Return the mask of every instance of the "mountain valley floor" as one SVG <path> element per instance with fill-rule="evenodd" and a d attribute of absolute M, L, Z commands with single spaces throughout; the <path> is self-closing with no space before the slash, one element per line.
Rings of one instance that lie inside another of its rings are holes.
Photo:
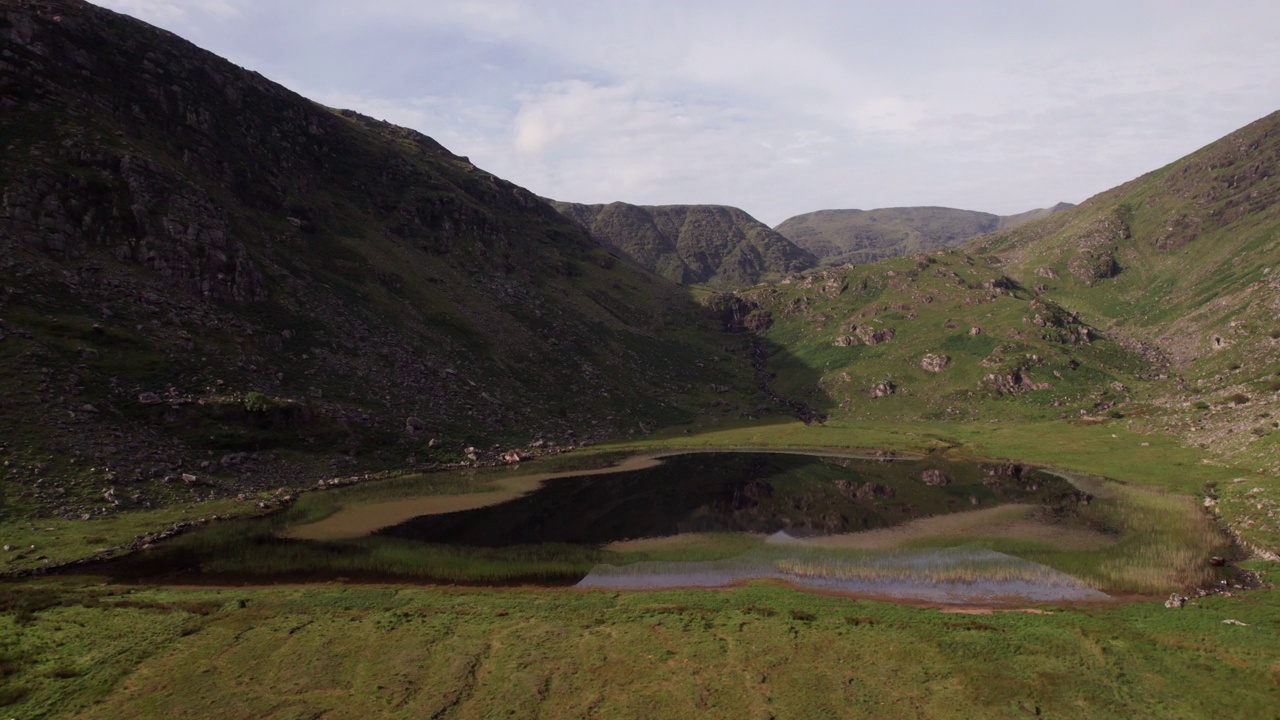
<path fill-rule="evenodd" d="M 803 592 L 764 581 L 730 589 L 615 592 L 516 587 L 490 588 L 341 582 L 209 587 L 107 584 L 91 574 L 29 578 L 0 584 L 0 702 L 11 717 L 672 717 L 1025 717 L 1202 717 L 1228 709 L 1245 717 L 1265 717 L 1274 710 L 1280 688 L 1280 594 L 1269 586 L 1278 564 L 1254 558 L 1238 565 L 1257 574 L 1262 587 L 1192 597 L 1184 607 L 1167 609 L 1160 598 L 1136 597 L 1117 602 L 962 608 L 908 605 Z M 1171 438 L 1129 432 L 1122 424 L 1010 423 L 833 423 L 821 426 L 779 421 L 738 425 L 688 436 L 681 431 L 599 448 L 601 462 L 625 453 L 668 448 L 876 448 L 1028 462 L 1113 478 L 1173 496 L 1216 497 L 1215 488 L 1271 486 L 1269 478 L 1209 463 Z M 153 523 L 212 514 L 215 507 L 170 508 L 167 515 L 69 523 L 88 527 L 75 532 L 0 526 L 7 543 L 20 529 L 49 558 L 81 555 Z M 1218 503 L 1226 526 L 1246 526 L 1262 505 Z"/>

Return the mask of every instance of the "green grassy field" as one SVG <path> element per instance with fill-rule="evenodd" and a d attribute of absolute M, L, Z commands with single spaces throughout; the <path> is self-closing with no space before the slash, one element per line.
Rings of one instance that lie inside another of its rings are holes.
<path fill-rule="evenodd" d="M 983 717 L 1208 717 L 1229 706 L 1240 717 L 1267 717 L 1276 707 L 1280 596 L 1273 592 L 1206 598 L 1174 612 L 1154 603 L 1052 609 L 1049 614 L 950 615 L 931 609 L 802 593 L 779 587 L 753 586 L 727 591 L 609 592 L 352 586 L 187 589 L 103 588 L 44 582 L 3 588 L 6 610 L 0 621 L 5 712 L 14 717 L 185 718 L 420 717 Z"/>
<path fill-rule="evenodd" d="M 10 717 L 679 717 L 1029 717 L 1203 717 L 1227 707 L 1244 717 L 1265 717 L 1276 707 L 1280 664 L 1280 594 L 1268 588 L 1191 600 L 1186 608 L 1167 610 L 1159 601 L 1036 607 L 1039 613 L 956 614 L 871 600 L 831 597 L 760 583 L 727 591 L 677 590 L 621 593 L 562 589 L 490 589 L 336 583 L 221 588 L 119 586 L 88 577 L 9 581 L 0 587 L 0 712 Z M 968 423 L 807 426 L 783 422 L 729 427 L 695 436 L 676 432 L 557 460 L 574 468 L 613 461 L 620 452 L 677 447 L 882 448 L 1030 461 L 1155 488 L 1148 502 L 1172 502 L 1237 476 L 1237 470 L 1201 463 L 1197 453 L 1161 436 L 1137 435 L 1109 425 Z M 84 536 L 113 522 L 120 533 L 138 531 L 148 517 L 80 522 L 78 533 L 44 531 L 46 552 L 84 553 Z M 327 512 L 342 494 L 317 493 L 293 512 L 310 517 Z M 1264 578 L 1276 574 L 1276 563 L 1251 562 Z M 1140 560 L 1139 553 L 1112 548 L 1118 562 Z M 344 490 L 355 499 L 384 489 Z M 441 492 L 458 492 L 457 483 L 443 482 Z M 1246 485 L 1273 482 L 1254 475 Z"/>

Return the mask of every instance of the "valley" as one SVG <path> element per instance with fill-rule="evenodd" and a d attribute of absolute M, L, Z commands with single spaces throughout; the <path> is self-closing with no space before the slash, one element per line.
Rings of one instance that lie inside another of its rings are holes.
<path fill-rule="evenodd" d="M 0 369 L 0 711 L 14 717 L 832 717 L 1207 716 L 1226 704 L 1241 716 L 1268 717 L 1277 702 L 1280 522 L 1280 112 L 1267 116 L 1175 162 L 1084 201 L 1007 216 L 935 207 L 813 211 L 770 228 L 739 208 L 719 205 L 586 204 L 547 199 L 485 171 L 420 132 L 317 103 L 153 26 L 77 0 L 0 0 Z"/>

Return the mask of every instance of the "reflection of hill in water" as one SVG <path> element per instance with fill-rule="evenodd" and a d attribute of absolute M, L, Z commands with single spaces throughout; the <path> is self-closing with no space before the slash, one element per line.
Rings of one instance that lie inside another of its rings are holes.
<path fill-rule="evenodd" d="M 790 546 L 753 552 L 733 559 L 701 562 L 642 562 L 623 566 L 597 565 L 577 587 L 642 590 L 675 587 L 721 587 L 753 579 L 777 579 L 810 588 L 879 596 L 893 599 L 951 603 L 1012 601 L 1103 600 L 1108 596 L 1070 576 L 1043 565 L 985 549 L 964 547 L 865 554 L 840 554 L 801 550 Z"/>
<path fill-rule="evenodd" d="M 443 515 L 424 516 L 385 530 L 379 534 L 433 543 L 487 547 L 549 543 L 600 544 L 621 540 L 695 532 L 738 532 L 771 533 L 782 530 L 796 536 L 821 535 L 887 527 L 922 517 L 1014 502 L 1072 506 L 1083 499 L 1065 479 L 1017 465 L 984 465 L 933 460 L 890 461 L 760 453 L 708 453 L 673 456 L 657 467 L 629 473 L 552 480 L 533 493 L 499 505 Z"/>

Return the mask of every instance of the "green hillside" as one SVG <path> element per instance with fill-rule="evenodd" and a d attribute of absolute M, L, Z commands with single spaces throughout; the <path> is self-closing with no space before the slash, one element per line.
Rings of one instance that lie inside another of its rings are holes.
<path fill-rule="evenodd" d="M 1120 342 L 1147 356 L 1154 366 L 1152 396 L 1160 411 L 1152 426 L 1172 429 L 1190 441 L 1214 449 L 1231 458 L 1280 470 L 1273 416 L 1280 412 L 1280 291 L 1280 213 L 1275 212 L 1280 195 L 1280 116 L 1280 112 L 1262 119 L 1174 163 L 1094 197 L 1074 209 L 1022 227 L 976 240 L 967 249 L 984 256 L 982 260 L 1075 311 Z"/>
<path fill-rule="evenodd" d="M 324 108 L 156 28 L 80 2 L 33 4 L 4 0 L 1 30 L 5 39 L 0 177 L 0 261 L 6 290 L 0 297 L 0 441 L 7 451 L 8 508 L 42 507 L 73 515 L 299 483 L 371 467 L 463 460 L 467 452 L 489 458 L 541 438 L 548 445 L 572 445 L 708 416 L 732 415 L 756 404 L 746 356 L 726 354 L 720 330 L 679 287 L 613 256 L 533 194 L 485 172 L 421 134 L 346 111 Z M 36 481 L 58 476 L 53 488 Z"/>
<path fill-rule="evenodd" d="M 603 246 L 644 268 L 680 284 L 701 284 L 723 288 L 748 286 L 816 265 L 815 257 L 738 208 L 709 205 L 638 206 L 617 202 L 606 205 L 587 205 L 555 201 L 554 206 L 562 213 L 580 223 Z"/>

